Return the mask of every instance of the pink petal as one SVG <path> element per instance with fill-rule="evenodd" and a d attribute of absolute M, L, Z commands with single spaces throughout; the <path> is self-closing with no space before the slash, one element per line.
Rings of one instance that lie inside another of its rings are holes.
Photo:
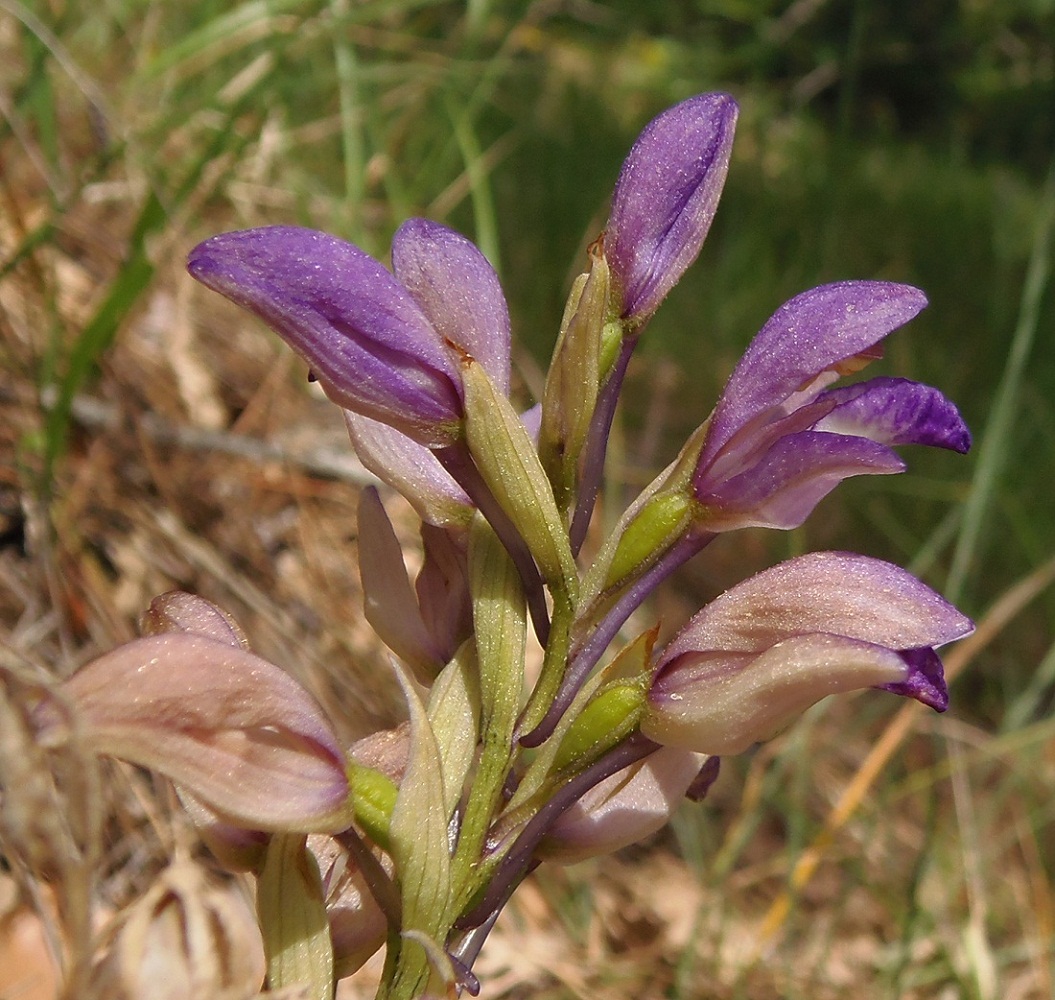
<path fill-rule="evenodd" d="M 819 552 L 792 559 L 762 572 L 732 588 L 699 611 L 664 650 L 660 662 L 664 664 L 690 651 L 733 651 L 757 653 L 786 638 L 814 633 L 832 633 L 898 650 L 938 646 L 968 634 L 974 628 L 968 618 L 907 571 L 884 561 L 850 553 Z"/>
<path fill-rule="evenodd" d="M 336 831 L 349 823 L 344 755 L 316 702 L 293 679 L 277 667 L 243 649 L 196 634 L 179 632 L 134 640 L 89 663 L 63 684 L 62 691 L 72 704 L 79 735 L 92 750 L 153 769 L 181 785 L 229 822 L 250 829 L 277 831 Z M 54 702 L 41 704 L 36 719 L 43 742 L 61 738 L 63 718 Z"/>

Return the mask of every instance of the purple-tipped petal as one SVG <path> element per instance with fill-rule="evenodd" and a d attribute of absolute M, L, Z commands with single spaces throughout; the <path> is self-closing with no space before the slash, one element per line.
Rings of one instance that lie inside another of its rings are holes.
<path fill-rule="evenodd" d="M 708 438 L 700 458 L 700 467 L 705 467 L 741 427 L 769 409 L 780 405 L 799 389 L 815 381 L 824 372 L 867 351 L 895 329 L 912 319 L 926 304 L 925 294 L 911 286 L 871 281 L 849 281 L 821 286 L 801 294 L 783 305 L 756 336 L 733 373 L 714 412 Z"/>
<path fill-rule="evenodd" d="M 624 164 L 616 186 L 605 241 L 605 253 L 622 296 L 622 317 L 637 326 L 647 320 L 698 254 L 712 222 L 728 168 L 738 108 L 730 94 L 712 93 L 689 98 L 659 115 L 641 133 Z"/>
<path fill-rule="evenodd" d="M 750 526 L 790 529 L 801 525 L 819 502 L 845 478 L 866 474 L 894 474 L 904 471 L 904 462 L 886 446 L 865 438 L 811 431 L 806 431 L 780 438 L 767 453 L 745 472 L 710 489 L 706 476 L 695 487 L 697 499 L 706 506 L 715 508 L 706 516 L 709 530 L 726 530 Z"/>
<path fill-rule="evenodd" d="M 87 664 L 62 685 L 62 692 L 72 705 L 79 735 L 90 749 L 153 769 L 181 785 L 229 822 L 246 829 L 295 832 L 334 831 L 345 828 L 350 820 L 344 754 L 317 704 L 292 678 L 277 667 L 232 644 L 186 631 L 133 640 Z M 37 710 L 36 721 L 42 743 L 60 737 L 64 719 L 53 703 L 44 701 Z"/>
<path fill-rule="evenodd" d="M 200 244 L 189 254 L 188 269 L 194 278 L 259 316 L 305 359 L 327 393 L 339 405 L 389 423 L 425 444 L 448 444 L 454 439 L 462 411 L 459 370 L 452 354 L 408 291 L 377 261 L 358 248 L 332 236 L 303 228 L 278 226 L 221 234 Z"/>
<path fill-rule="evenodd" d="M 477 247 L 462 235 L 440 224 L 422 218 L 414 218 L 402 223 L 392 241 L 392 259 L 395 275 L 411 294 L 438 333 L 458 346 L 482 364 L 502 394 L 508 394 L 510 371 L 510 322 L 505 298 L 495 271 Z"/>
<path fill-rule="evenodd" d="M 949 696 L 944 674 L 944 668 L 940 658 L 932 648 L 924 648 L 904 650 L 899 654 L 909 667 L 909 674 L 904 682 L 882 685 L 883 689 L 898 695 L 911 698 L 939 712 L 946 712 L 949 702 Z"/>
<path fill-rule="evenodd" d="M 687 652 L 697 650 L 757 653 L 788 637 L 816 633 L 833 633 L 898 650 L 939 646 L 969 634 L 973 623 L 942 597 L 905 570 L 884 561 L 846 552 L 818 552 L 791 559 L 768 569 L 731 588 L 697 613 L 664 649 L 658 668 Z"/>
<path fill-rule="evenodd" d="M 957 408 L 937 389 L 910 380 L 884 377 L 822 393 L 817 400 L 835 403 L 834 408 L 816 424 L 816 429 L 843 434 L 858 434 L 889 445 L 918 444 L 946 448 L 964 454 L 970 449 L 971 441 L 970 434 Z"/>
<path fill-rule="evenodd" d="M 736 753 L 776 732 L 811 705 L 827 695 L 867 687 L 880 687 L 944 711 L 948 701 L 941 663 L 933 648 L 970 633 L 973 624 L 950 604 L 906 571 L 881 561 L 847 553 L 828 552 L 799 557 L 765 571 L 731 589 L 696 614 L 662 652 L 657 660 L 641 732 L 660 744 L 714 754 Z"/>

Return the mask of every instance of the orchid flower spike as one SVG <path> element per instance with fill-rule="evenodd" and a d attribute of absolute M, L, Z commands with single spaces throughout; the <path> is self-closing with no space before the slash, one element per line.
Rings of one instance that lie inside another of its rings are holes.
<path fill-rule="evenodd" d="M 400 228 L 393 241 L 394 276 L 366 252 L 333 236 L 303 228 L 280 226 L 226 233 L 200 243 L 189 255 L 188 270 L 197 280 L 259 316 L 305 360 L 329 397 L 345 408 L 393 426 L 422 444 L 441 447 L 459 439 L 464 402 L 457 352 L 473 356 L 503 392 L 509 387 L 509 318 L 498 280 L 489 263 L 470 241 L 443 226 L 423 219 L 411 219 Z"/>
<path fill-rule="evenodd" d="M 954 607 L 906 571 L 883 561 L 848 553 L 820 552 L 793 559 L 771 568 L 730 589 L 694 616 L 662 652 L 656 663 L 641 732 L 660 744 L 711 754 L 735 754 L 776 734 L 807 708 L 828 695 L 868 687 L 881 687 L 944 712 L 949 700 L 942 665 L 934 648 L 971 633 L 974 625 Z"/>
<path fill-rule="evenodd" d="M 734 371 L 712 416 L 692 476 L 692 493 L 705 510 L 699 521 L 710 532 L 749 526 L 788 528 L 800 526 L 817 503 L 843 479 L 854 475 L 899 473 L 906 467 L 891 445 L 924 444 L 966 453 L 971 437 L 956 407 L 936 389 L 905 379 L 879 378 L 837 389 L 825 388 L 840 375 L 855 371 L 880 355 L 877 345 L 885 336 L 914 317 L 927 304 L 924 294 L 911 286 L 874 281 L 849 281 L 815 287 L 784 304 L 757 335 Z"/>

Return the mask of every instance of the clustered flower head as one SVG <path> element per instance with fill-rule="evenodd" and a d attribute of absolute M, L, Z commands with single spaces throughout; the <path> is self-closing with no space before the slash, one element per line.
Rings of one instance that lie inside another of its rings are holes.
<path fill-rule="evenodd" d="M 435 222 L 412 218 L 394 234 L 390 268 L 335 236 L 281 225 L 214 236 L 190 252 L 190 274 L 262 319 L 307 362 L 311 375 L 344 413 L 353 446 L 368 469 L 407 499 L 421 518 L 423 563 L 411 580 L 379 492 L 364 490 L 359 513 L 359 557 L 369 623 L 391 650 L 408 705 L 408 723 L 344 749 L 319 706 L 286 672 L 254 655 L 237 623 L 209 602 L 178 592 L 157 599 L 143 618 L 144 636 L 87 664 L 34 716 L 40 741 L 58 743 L 73 729 L 97 752 L 127 759 L 170 777 L 213 853 L 229 868 L 253 872 L 270 988 L 304 985 L 320 999 L 383 944 L 388 950 L 379 996 L 401 1000 L 480 989 L 471 967 L 498 913 L 521 880 L 542 860 L 569 862 L 616 850 L 661 828 L 684 797 L 702 798 L 718 774 L 719 759 L 770 738 L 826 695 L 876 687 L 945 711 L 948 694 L 936 648 L 971 632 L 971 622 L 911 574 L 887 563 L 851 553 L 817 552 L 776 565 L 717 596 L 660 646 L 658 624 L 624 636 L 623 626 L 657 586 L 719 534 L 747 527 L 796 528 L 844 477 L 904 471 L 894 446 L 920 444 L 966 452 L 970 437 L 955 407 L 937 389 L 889 376 L 834 385 L 879 357 L 881 341 L 927 305 L 919 289 L 883 281 L 843 281 L 806 291 L 778 308 L 738 363 L 712 412 L 598 547 L 584 548 L 626 364 L 653 314 L 698 254 L 715 214 L 730 158 L 738 105 L 721 93 L 695 96 L 660 114 L 640 135 L 618 177 L 608 227 L 589 248 L 587 270 L 573 283 L 540 405 L 522 415 L 510 398 L 510 320 L 496 273 L 470 240 Z M 523 667 L 529 628 L 545 649 L 541 672 L 530 686 Z"/>

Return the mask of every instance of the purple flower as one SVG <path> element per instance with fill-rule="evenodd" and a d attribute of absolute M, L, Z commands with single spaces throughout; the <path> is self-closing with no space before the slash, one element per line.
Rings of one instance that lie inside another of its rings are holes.
<path fill-rule="evenodd" d="M 457 350 L 478 358 L 498 385 L 508 386 L 509 326 L 505 303 L 493 269 L 469 241 L 444 226 L 416 218 L 402 225 L 392 242 L 396 277 L 358 247 L 323 233 L 295 227 L 271 227 L 223 234 L 205 241 L 191 252 L 187 267 L 194 278 L 258 315 L 304 358 L 330 398 L 347 409 L 392 425 L 423 444 L 441 447 L 458 439 L 463 405 Z"/>
<path fill-rule="evenodd" d="M 694 616 L 658 657 L 641 731 L 657 743 L 710 754 L 734 754 L 774 734 L 824 696 L 865 687 L 881 687 L 943 711 L 949 702 L 942 666 L 934 648 L 970 633 L 974 625 L 950 604 L 906 571 L 882 561 L 848 553 L 822 552 L 793 559 L 765 571 L 730 589 Z"/>
<path fill-rule="evenodd" d="M 757 335 L 733 373 L 713 413 L 692 478 L 693 495 L 706 509 L 702 522 L 708 530 L 723 531 L 750 525 L 787 528 L 799 526 L 817 503 L 843 479 L 853 475 L 898 473 L 906 468 L 890 445 L 923 444 L 967 452 L 971 438 L 955 406 L 934 388 L 903 379 L 881 378 L 829 391 L 826 387 L 841 375 L 858 369 L 879 355 L 878 341 L 913 317 L 927 304 L 922 292 L 909 286 L 882 282 L 852 281 L 822 286 L 803 293 L 783 305 Z"/>
<path fill-rule="evenodd" d="M 726 93 L 710 93 L 692 97 L 659 114 L 640 134 L 624 164 L 613 195 L 613 202 L 605 239 L 605 254 L 621 299 L 620 316 L 632 330 L 646 322 L 699 253 L 714 216 L 727 172 L 738 110 L 736 102 Z"/>

